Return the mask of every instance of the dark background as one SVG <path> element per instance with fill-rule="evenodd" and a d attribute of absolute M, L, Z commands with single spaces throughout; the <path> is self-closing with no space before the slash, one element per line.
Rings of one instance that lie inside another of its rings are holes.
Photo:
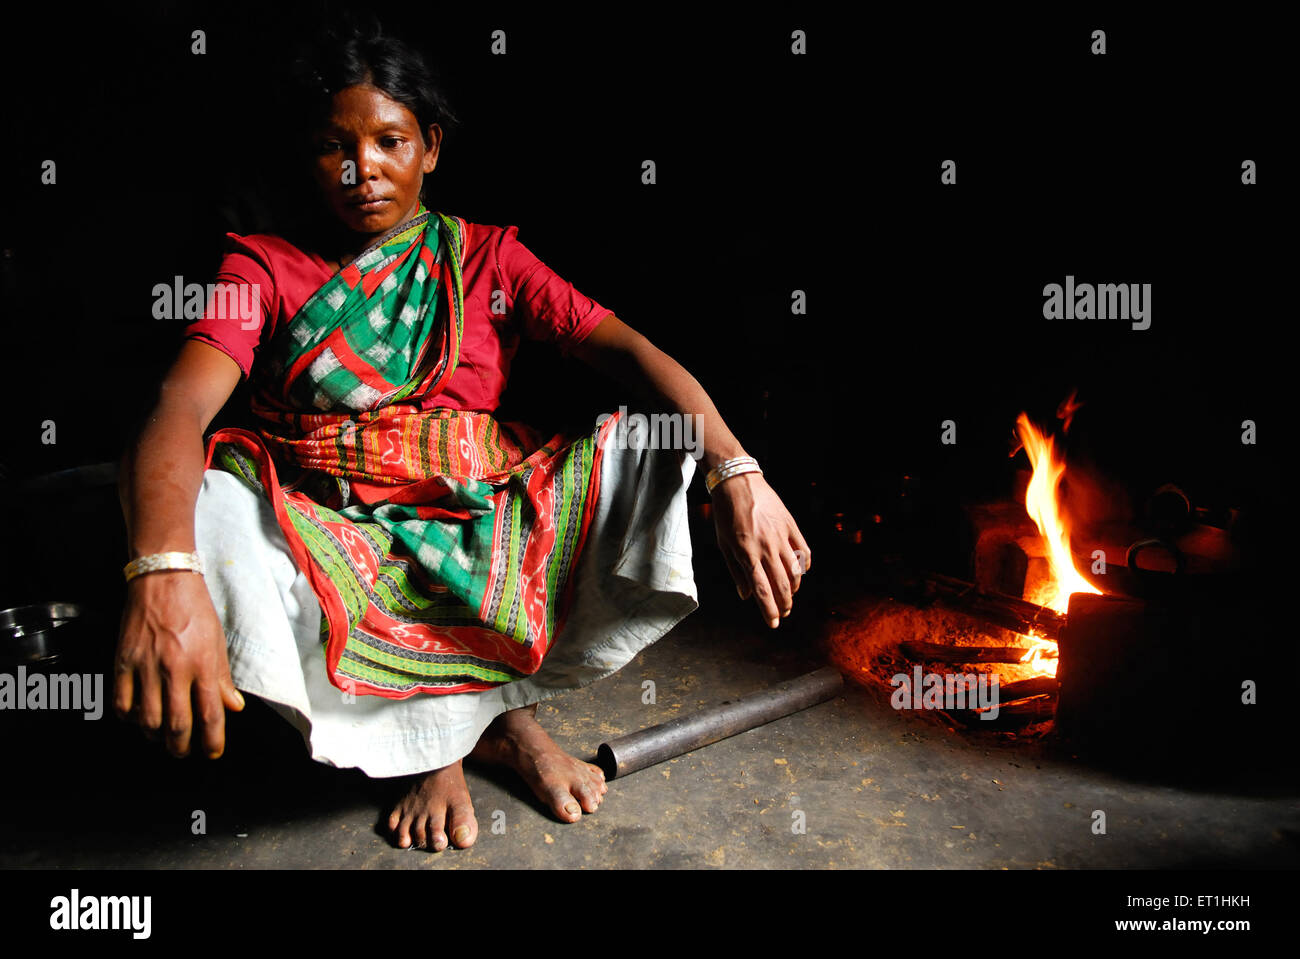
<path fill-rule="evenodd" d="M 942 541 L 958 503 L 1010 495 L 1025 456 L 1008 457 L 1011 428 L 1020 410 L 1045 423 L 1072 388 L 1084 403 L 1069 437 L 1071 457 L 1112 484 L 1116 513 L 1135 512 L 1157 484 L 1178 482 L 1199 506 L 1242 509 L 1241 543 L 1262 573 L 1287 540 L 1293 308 L 1282 251 L 1293 221 L 1284 30 L 1263 20 L 1138 23 L 1119 16 L 837 16 L 805 7 L 727 14 L 654 7 L 595 13 L 452 12 L 427 5 L 380 12 L 392 29 L 429 50 L 462 127 L 449 134 L 430 190 L 434 206 L 475 222 L 520 226 L 520 237 L 542 260 L 692 370 L 790 507 L 816 550 L 847 527 L 894 515 L 903 490 L 925 503 L 922 539 Z M 226 233 L 260 230 L 255 184 L 286 150 L 287 128 L 269 107 L 268 78 L 291 40 L 329 15 L 330 4 L 152 3 L 76 15 L 34 10 L 6 24 L 2 323 L 9 432 L 0 460 L 7 488 L 4 605 L 74 593 L 67 576 L 112 576 L 125 558 L 121 519 L 110 490 L 56 491 L 37 479 L 57 469 L 117 459 L 179 343 L 181 323 L 150 318 L 154 283 L 210 280 Z M 546 425 L 582 425 L 633 397 L 547 347 L 525 344 L 500 413 Z M 1134 332 L 1122 321 L 1044 321 L 1042 287 L 1070 274 L 1080 282 L 1152 283 L 1152 328 Z M 1088 54 L 1093 28 L 1108 30 L 1107 56 Z M 808 55 L 789 54 L 791 29 L 808 31 Z M 939 163 L 957 160 L 958 186 L 940 186 Z M 1240 185 L 1242 159 L 1258 162 L 1259 186 Z M 57 160 L 58 185 L 41 186 L 41 160 Z M 508 55 L 490 55 L 490 32 L 507 30 Z M 790 291 L 807 291 L 808 315 L 790 315 Z M 958 422 L 957 445 L 939 444 L 942 420 Z M 1258 423 L 1259 445 L 1241 445 L 1241 421 Z M 191 30 L 207 31 L 207 54 L 191 55 Z M 559 396 L 544 394 L 557 364 L 567 385 Z M 657 162 L 658 184 L 640 183 L 642 160 Z M 41 444 L 42 421 L 57 422 L 57 444 Z M 720 564 L 710 543 L 699 544 L 700 563 Z"/>

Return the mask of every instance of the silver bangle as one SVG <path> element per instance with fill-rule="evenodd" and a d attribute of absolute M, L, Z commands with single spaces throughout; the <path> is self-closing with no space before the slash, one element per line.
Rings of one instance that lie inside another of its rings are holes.
<path fill-rule="evenodd" d="M 706 476 L 706 491 L 711 495 L 715 487 L 725 480 L 741 474 L 755 472 L 761 475 L 762 471 L 753 457 L 749 456 L 742 456 L 726 460 L 714 467 Z"/>
<path fill-rule="evenodd" d="M 123 570 L 125 580 L 129 582 L 139 576 L 158 571 L 178 570 L 191 571 L 203 576 L 204 570 L 200 557 L 197 552 L 167 552 L 152 554 L 140 557 L 126 564 Z"/>

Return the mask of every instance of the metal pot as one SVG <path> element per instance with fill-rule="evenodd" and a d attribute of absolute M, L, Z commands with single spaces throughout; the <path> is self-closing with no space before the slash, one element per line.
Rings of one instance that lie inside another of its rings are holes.
<path fill-rule="evenodd" d="M 8 609 L 0 611 L 0 661 L 17 664 L 27 664 L 57 661 L 66 651 L 74 630 L 69 627 L 82 613 L 80 606 L 71 603 L 51 602 Z"/>

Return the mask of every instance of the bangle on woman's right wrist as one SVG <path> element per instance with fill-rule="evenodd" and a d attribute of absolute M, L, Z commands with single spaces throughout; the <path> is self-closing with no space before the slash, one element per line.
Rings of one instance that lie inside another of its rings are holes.
<path fill-rule="evenodd" d="M 195 550 L 194 552 L 163 552 L 142 556 L 128 563 L 122 570 L 127 583 L 141 576 L 153 572 L 177 570 L 194 572 L 202 576 L 204 571 L 201 559 Z"/>

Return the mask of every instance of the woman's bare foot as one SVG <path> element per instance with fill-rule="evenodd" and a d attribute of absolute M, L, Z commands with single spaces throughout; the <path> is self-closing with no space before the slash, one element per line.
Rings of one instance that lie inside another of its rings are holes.
<path fill-rule="evenodd" d="M 574 822 L 581 818 L 583 812 L 595 812 L 608 788 L 603 771 L 564 752 L 534 719 L 537 706 L 533 704 L 498 715 L 482 736 L 469 758 L 509 766 L 519 773 L 538 797 L 563 822 Z"/>
<path fill-rule="evenodd" d="M 423 775 L 397 805 L 389 817 L 388 826 L 400 848 L 430 848 L 439 852 L 447 847 L 449 835 L 451 844 L 459 848 L 467 848 L 475 843 L 478 828 L 460 760 L 454 763 Z"/>

